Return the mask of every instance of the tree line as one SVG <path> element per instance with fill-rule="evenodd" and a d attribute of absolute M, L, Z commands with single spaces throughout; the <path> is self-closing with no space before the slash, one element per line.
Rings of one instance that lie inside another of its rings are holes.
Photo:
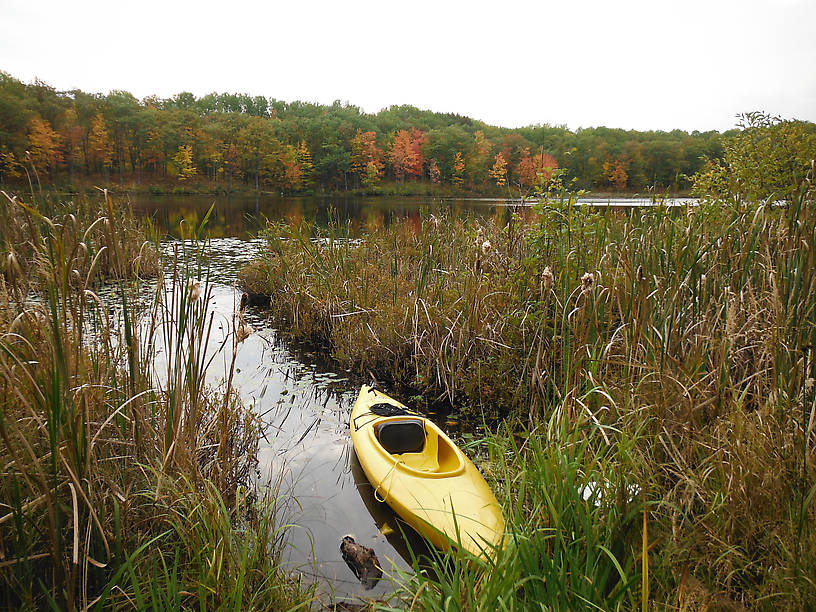
<path fill-rule="evenodd" d="M 358 107 L 337 101 L 330 105 L 283 101 L 256 95 L 211 93 L 200 98 L 185 92 L 169 98 L 149 97 L 139 100 L 124 90 L 95 95 L 78 90 L 60 91 L 40 81 L 25 83 L 0 71 L 0 182 L 24 181 L 26 169 L 33 166 L 42 182 L 60 185 L 81 183 L 92 178 L 135 183 L 198 182 L 225 189 L 238 187 L 295 192 L 307 190 L 336 191 L 355 189 L 376 190 L 382 182 L 418 182 L 451 186 L 455 189 L 487 192 L 508 186 L 525 190 L 558 169 L 579 188 L 611 191 L 682 190 L 689 186 L 688 178 L 702 168 L 705 160 L 722 158 L 722 135 L 718 132 L 636 131 L 601 127 L 572 130 L 562 126 L 539 125 L 513 129 L 497 127 L 460 115 L 421 110 L 411 106 L 392 106 L 371 115 Z"/>

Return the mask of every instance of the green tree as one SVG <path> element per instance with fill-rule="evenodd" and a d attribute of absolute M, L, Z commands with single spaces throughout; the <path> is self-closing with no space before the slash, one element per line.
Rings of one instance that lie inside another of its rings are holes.
<path fill-rule="evenodd" d="M 466 159 L 466 172 L 471 182 L 478 185 L 484 184 L 489 176 L 492 144 L 487 139 L 483 131 L 477 130 L 474 134 L 474 140 Z"/>
<path fill-rule="evenodd" d="M 296 152 L 296 161 L 300 168 L 302 175 L 302 186 L 308 186 L 312 183 L 312 179 L 314 174 L 314 165 L 312 161 L 312 157 L 305 141 L 301 141 Z"/>
<path fill-rule="evenodd" d="M 742 131 L 723 142 L 724 160 L 709 160 L 707 164 L 693 179 L 693 190 L 696 195 L 716 199 L 733 199 L 737 204 L 745 201 L 754 202 L 770 199 L 792 200 L 798 196 L 805 180 L 816 158 L 816 125 L 809 122 L 785 120 L 758 112 L 745 114 L 741 118 Z"/>
<path fill-rule="evenodd" d="M 456 152 L 452 165 L 451 182 L 459 188 L 464 183 L 464 177 L 465 163 L 461 152 Z"/>
<path fill-rule="evenodd" d="M 364 186 L 369 188 L 375 186 L 379 184 L 381 172 L 378 166 L 375 161 L 370 161 L 367 165 L 366 169 L 366 173 L 363 178 L 363 182 Z"/>

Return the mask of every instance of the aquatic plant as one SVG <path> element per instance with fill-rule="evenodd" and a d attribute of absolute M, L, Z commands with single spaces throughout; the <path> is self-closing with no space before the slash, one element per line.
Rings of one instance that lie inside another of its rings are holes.
<path fill-rule="evenodd" d="M 276 522 L 274 492 L 259 507 L 251 492 L 258 427 L 257 418 L 227 386 L 213 389 L 204 384 L 212 319 L 207 313 L 208 285 L 191 282 L 202 270 L 180 265 L 178 253 L 162 274 L 156 259 L 159 249 L 147 242 L 133 218 L 104 194 L 99 204 L 44 205 L 9 197 L 0 202 L 0 241 L 8 250 L 0 281 L 0 607 L 14 609 L 221 606 L 239 607 L 248 600 L 279 609 L 308 598 L 295 581 L 283 575 L 276 560 L 282 531 Z M 158 345 L 164 350 L 166 370 L 154 367 Z M 159 277 L 145 284 L 139 279 L 148 270 Z"/>

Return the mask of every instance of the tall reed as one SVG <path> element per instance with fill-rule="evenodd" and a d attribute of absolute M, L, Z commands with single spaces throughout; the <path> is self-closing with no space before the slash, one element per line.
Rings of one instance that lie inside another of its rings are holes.
<path fill-rule="evenodd" d="M 0 607 L 14 609 L 112 607 L 220 606 L 240 607 L 244 597 L 268 597 L 282 607 L 308 598 L 277 566 L 278 539 L 271 540 L 275 517 L 257 506 L 248 492 L 258 436 L 258 420 L 228 388 L 214 389 L 204 385 L 211 318 L 207 313 L 207 296 L 191 296 L 192 269 L 170 264 L 168 277 L 158 268 L 158 246 L 137 238 L 141 233 L 131 215 L 117 208 L 106 192 L 97 208 L 84 203 L 74 207 L 26 202 L 7 196 L 0 204 L 0 241 L 7 251 L 0 281 Z M 151 366 L 159 346 L 173 353 L 166 371 L 159 373 Z M 217 569 L 200 556 L 208 546 L 220 555 Z M 159 276 L 145 285 L 140 276 Z M 269 577 L 258 580 L 258 570 Z"/>

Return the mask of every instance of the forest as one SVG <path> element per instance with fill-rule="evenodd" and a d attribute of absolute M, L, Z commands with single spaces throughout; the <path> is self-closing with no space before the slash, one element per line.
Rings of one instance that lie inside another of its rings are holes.
<path fill-rule="evenodd" d="M 574 130 L 545 124 L 513 129 L 493 126 L 464 116 L 427 111 L 405 105 L 388 107 L 373 115 L 340 100 L 328 105 L 239 94 L 212 93 L 199 98 L 185 91 L 167 99 L 148 97 L 141 100 L 122 90 L 99 95 L 78 90 L 60 91 L 40 81 L 27 84 L 0 70 L 0 184 L 27 184 L 26 171 L 32 167 L 40 183 L 67 191 L 95 183 L 131 188 L 191 188 L 209 191 L 335 192 L 353 190 L 374 193 L 413 186 L 459 192 L 523 194 L 557 168 L 576 188 L 603 192 L 632 193 L 650 189 L 681 194 L 690 187 L 689 177 L 723 156 L 722 138 L 731 132 L 638 131 L 595 127 Z"/>

